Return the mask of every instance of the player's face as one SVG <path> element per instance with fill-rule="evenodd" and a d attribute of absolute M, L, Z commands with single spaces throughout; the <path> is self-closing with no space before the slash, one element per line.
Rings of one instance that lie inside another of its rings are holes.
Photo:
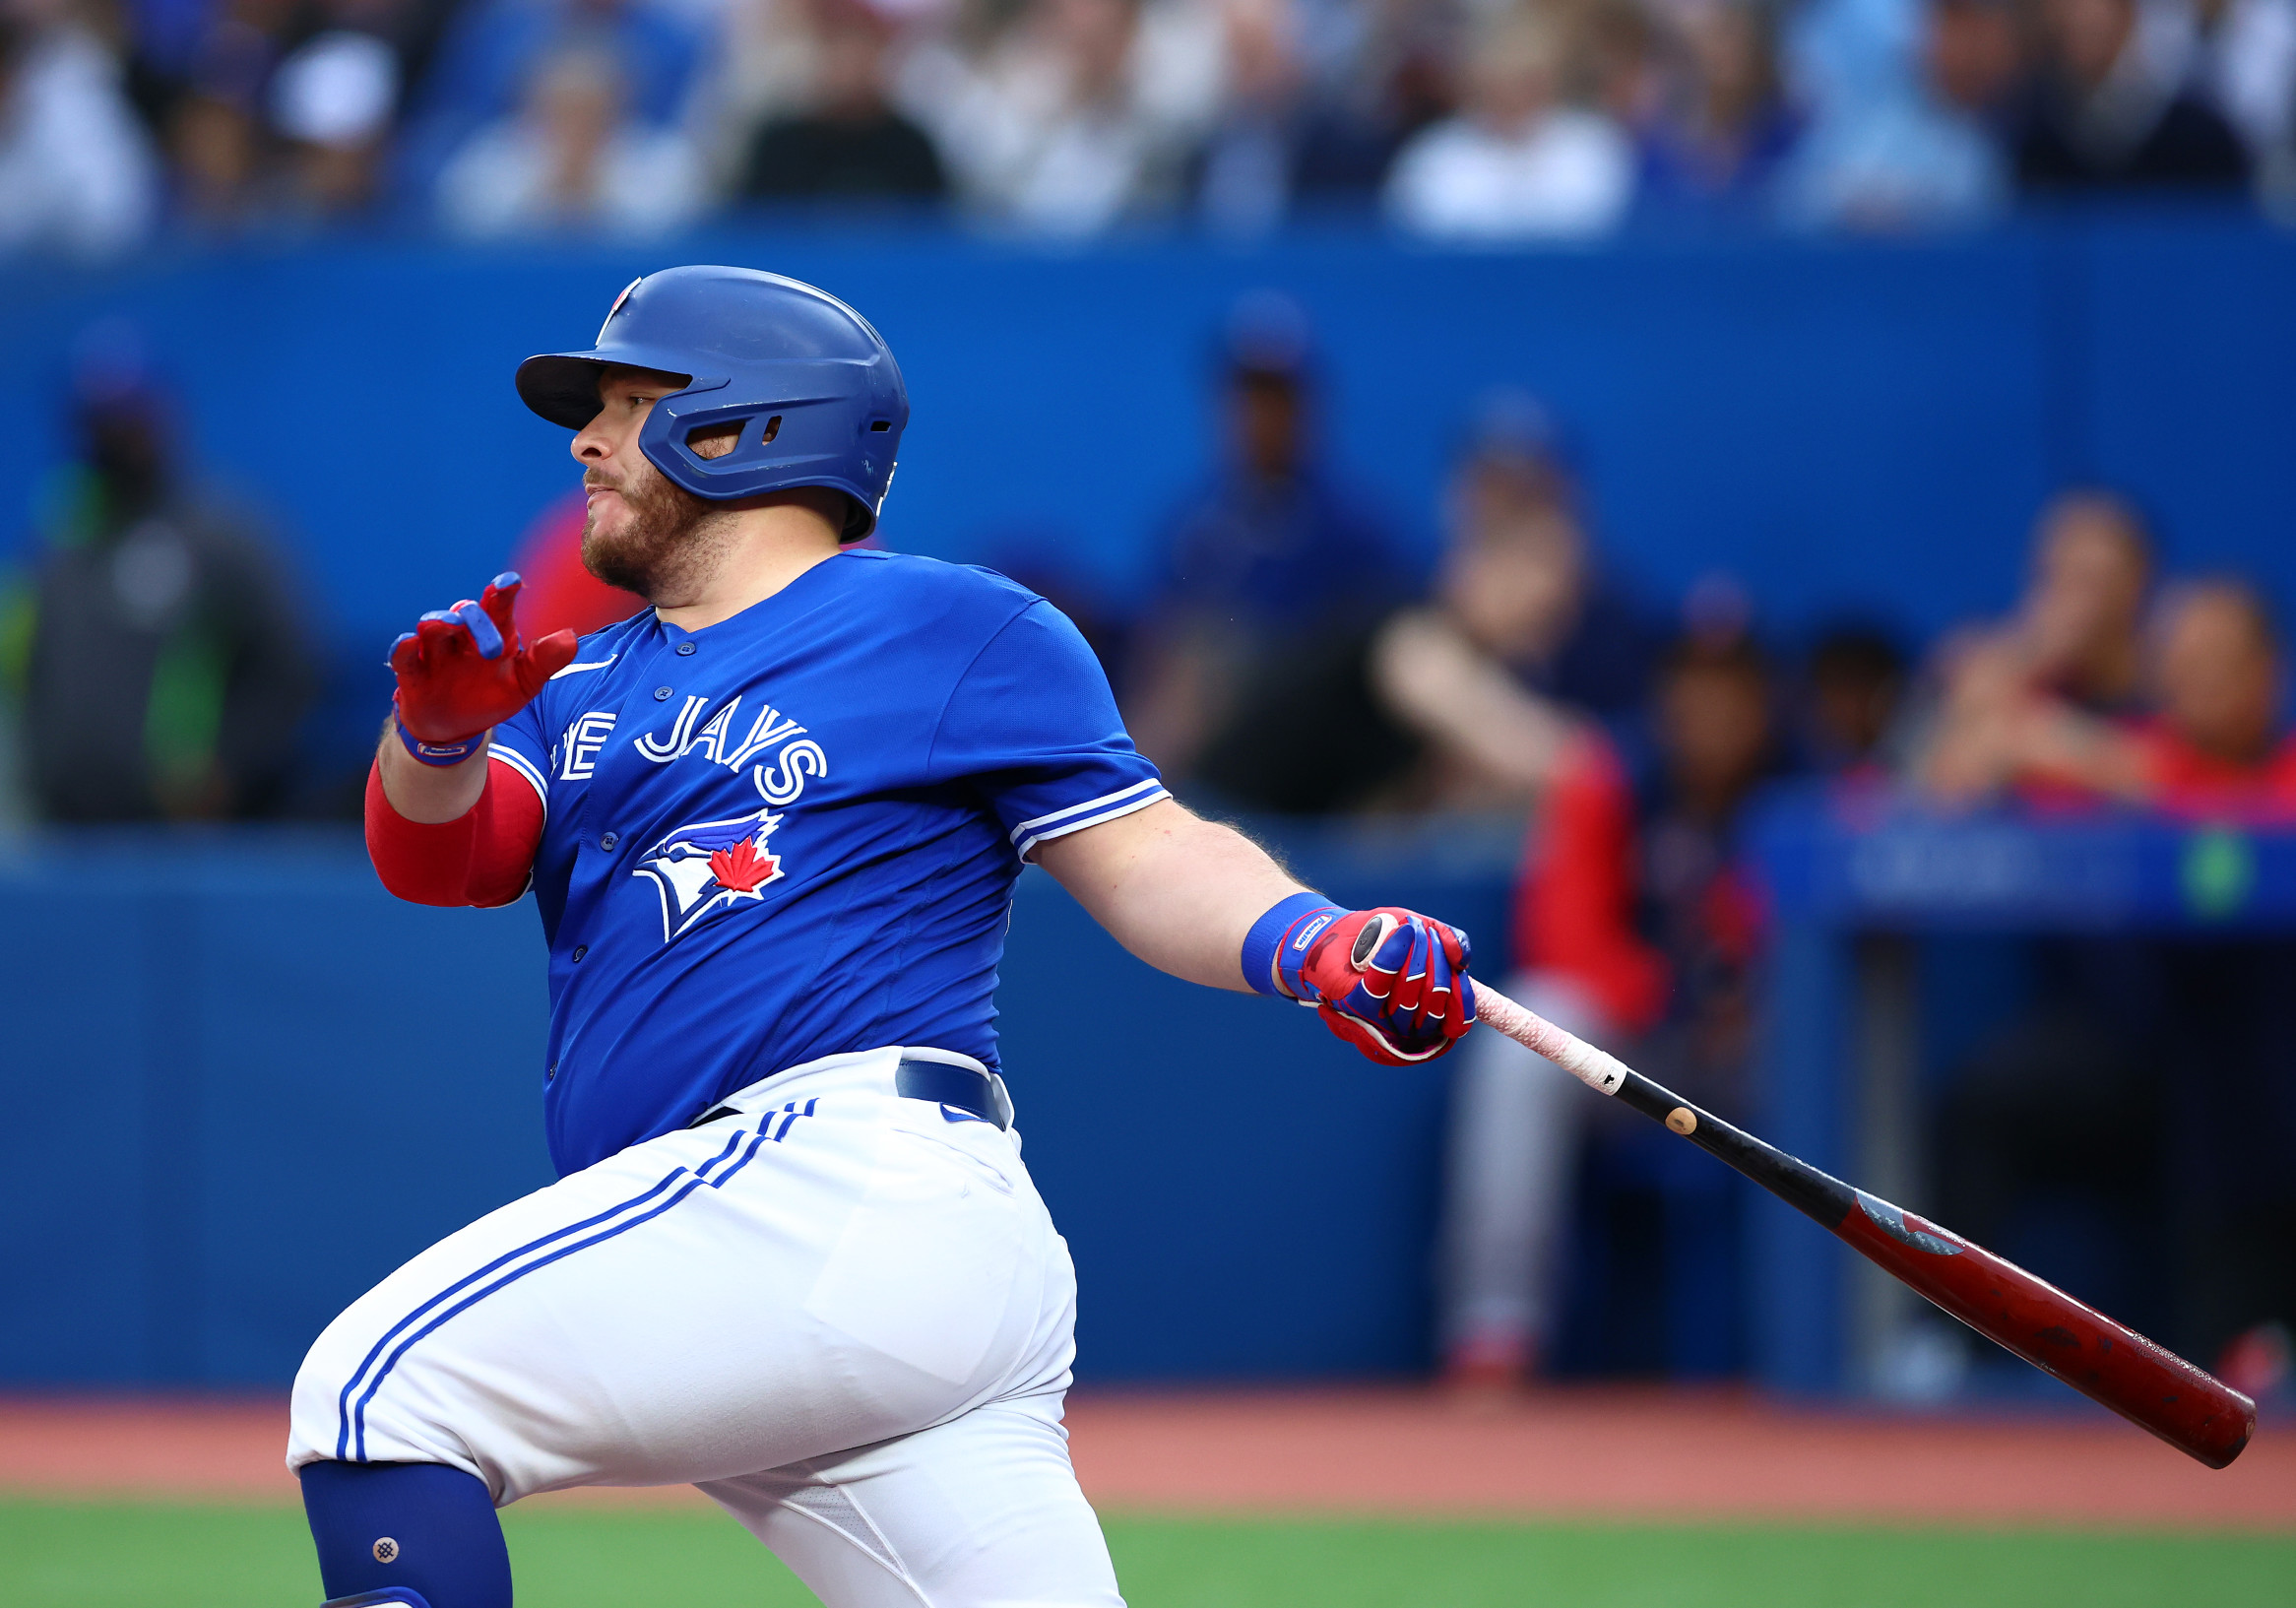
<path fill-rule="evenodd" d="M 639 433 L 656 401 L 685 387 L 685 377 L 615 365 L 606 370 L 600 382 L 601 411 L 575 437 L 571 449 L 583 466 L 588 510 L 581 552 L 586 566 L 601 579 L 660 603 L 674 603 L 662 592 L 693 556 L 692 533 L 712 512 L 710 505 L 664 479 L 639 448 Z"/>

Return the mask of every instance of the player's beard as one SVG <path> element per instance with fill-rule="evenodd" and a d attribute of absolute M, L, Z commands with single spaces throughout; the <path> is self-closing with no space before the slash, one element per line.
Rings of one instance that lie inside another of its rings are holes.
<path fill-rule="evenodd" d="M 726 511 L 670 482 L 650 465 L 612 482 L 586 479 L 586 483 L 606 484 L 622 498 L 628 518 L 610 534 L 600 532 L 595 510 L 585 523 L 580 553 L 586 568 L 602 582 L 636 594 L 659 606 L 675 606 L 696 591 L 722 558 L 727 544 Z"/>

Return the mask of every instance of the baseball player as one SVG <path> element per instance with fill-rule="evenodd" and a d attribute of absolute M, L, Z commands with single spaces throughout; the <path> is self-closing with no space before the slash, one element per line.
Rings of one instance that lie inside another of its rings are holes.
<path fill-rule="evenodd" d="M 393 893 L 436 905 L 505 906 L 532 887 L 549 946 L 550 1029 L 540 1088 L 559 1181 L 458 1231 L 390 1275 L 326 1328 L 296 1378 L 290 1446 L 331 1604 L 509 1608 L 511 1576 L 494 1510 L 536 1492 L 587 1484 L 698 1484 L 835 1608 L 1120 1603 L 1104 1540 L 1073 1477 L 1060 1419 L 1073 1355 L 1074 1272 L 1025 1168 L 997 1060 L 992 998 L 1015 876 L 1036 861 L 1136 955 L 1183 979 L 1294 998 L 1381 1063 L 1439 1056 L 1474 1020 L 1464 935 L 1406 910 L 1346 911 L 1292 881 L 1258 847 L 1176 804 L 1124 733 L 1104 675 L 1071 623 L 1042 600 L 991 572 L 850 546 L 874 528 L 910 410 L 892 354 L 864 318 L 819 289 L 754 270 L 685 266 L 624 289 L 591 349 L 530 357 L 516 373 L 527 406 L 570 431 L 588 496 L 585 562 L 653 607 L 593 636 L 520 639 L 511 574 L 397 640 L 397 695 L 366 795 L 369 852 Z M 456 1054 L 454 1022 L 422 1020 L 440 1055 Z"/>

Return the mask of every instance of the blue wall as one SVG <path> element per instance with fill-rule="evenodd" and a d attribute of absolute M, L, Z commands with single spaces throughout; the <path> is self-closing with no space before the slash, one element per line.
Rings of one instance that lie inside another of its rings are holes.
<path fill-rule="evenodd" d="M 363 672 L 412 614 L 456 596 L 501 561 L 540 507 L 572 483 L 563 434 L 527 415 L 509 386 L 519 356 L 587 340 L 613 294 L 633 274 L 682 258 L 762 264 L 824 283 L 870 313 L 900 353 L 917 406 L 885 530 L 890 545 L 949 556 L 988 558 L 1028 541 L 1055 546 L 1111 590 L 1146 573 L 1158 514 L 1203 466 L 1210 436 L 1204 387 L 1212 333 L 1237 292 L 1273 285 L 1303 299 L 1326 343 L 1334 447 L 1423 552 L 1433 549 L 1439 469 L 1475 392 L 1498 381 L 1527 384 L 1549 398 L 1575 433 L 1605 542 L 1622 569 L 1662 601 L 1717 568 L 1750 583 L 1771 623 L 1793 630 L 1834 611 L 1868 610 L 1921 634 L 2010 598 L 2035 507 L 2068 477 L 2099 476 L 2131 486 L 2160 513 L 2176 561 L 2252 566 L 2296 601 L 2296 457 L 2285 441 L 2296 390 L 2296 238 L 2238 219 L 2183 216 L 2059 219 L 1997 234 L 1913 245 L 1719 240 L 1510 255 L 1414 251 L 1367 237 L 1303 238 L 1252 251 L 1164 241 L 1055 255 L 937 234 L 712 233 L 659 248 L 534 246 L 489 251 L 344 246 L 175 258 L 97 278 L 15 272 L 0 299 L 1 427 L 27 444 L 20 488 L 61 450 L 53 392 L 72 336 L 107 312 L 131 316 L 181 384 L 202 464 L 269 500 L 291 523 L 338 638 Z M 30 496 L 0 511 L 0 547 L 30 525 Z"/>
<path fill-rule="evenodd" d="M 265 833 L 214 835 L 77 834 L 23 843 L 0 859 L 0 1384 L 282 1385 L 331 1316 L 408 1254 L 550 1177 L 540 1133 L 544 954 L 531 906 L 498 912 L 421 910 L 383 894 L 352 836 Z M 1123 954 L 1054 883 L 1033 871 L 1022 882 L 1001 991 L 1006 1063 L 1031 1165 L 1081 1267 L 1086 1379 L 1358 1376 L 1425 1365 L 1442 1076 L 1375 1070 L 1301 1011 L 1164 979 Z M 1294 858 L 1338 898 L 1367 904 L 1394 898 L 1441 910 L 1486 936 L 1478 957 L 1500 949 L 1507 842 L 1322 842 Z"/>

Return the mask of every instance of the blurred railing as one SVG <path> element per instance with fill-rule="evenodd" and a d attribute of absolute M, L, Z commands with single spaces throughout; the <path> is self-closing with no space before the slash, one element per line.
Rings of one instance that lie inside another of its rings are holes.
<path fill-rule="evenodd" d="M 2123 811 L 1941 815 L 1881 793 L 1812 788 L 1775 797 L 1753 837 L 1775 916 L 1766 987 L 1766 1044 L 1757 1130 L 1771 1142 L 1874 1192 L 1920 1210 L 1934 1182 L 1920 1156 L 1927 1084 L 1936 1080 L 1938 1055 L 1921 1041 L 1941 1001 L 1923 999 L 1918 958 L 1902 941 L 1945 934 L 2140 933 L 2172 940 L 2215 940 L 2296 933 L 2296 827 L 2173 822 Z M 1924 1387 L 1898 1379 L 1919 1299 L 1852 1256 L 1791 1210 L 1764 1199 L 1751 1221 L 1754 1370 L 1768 1384 L 1794 1393 Z"/>

